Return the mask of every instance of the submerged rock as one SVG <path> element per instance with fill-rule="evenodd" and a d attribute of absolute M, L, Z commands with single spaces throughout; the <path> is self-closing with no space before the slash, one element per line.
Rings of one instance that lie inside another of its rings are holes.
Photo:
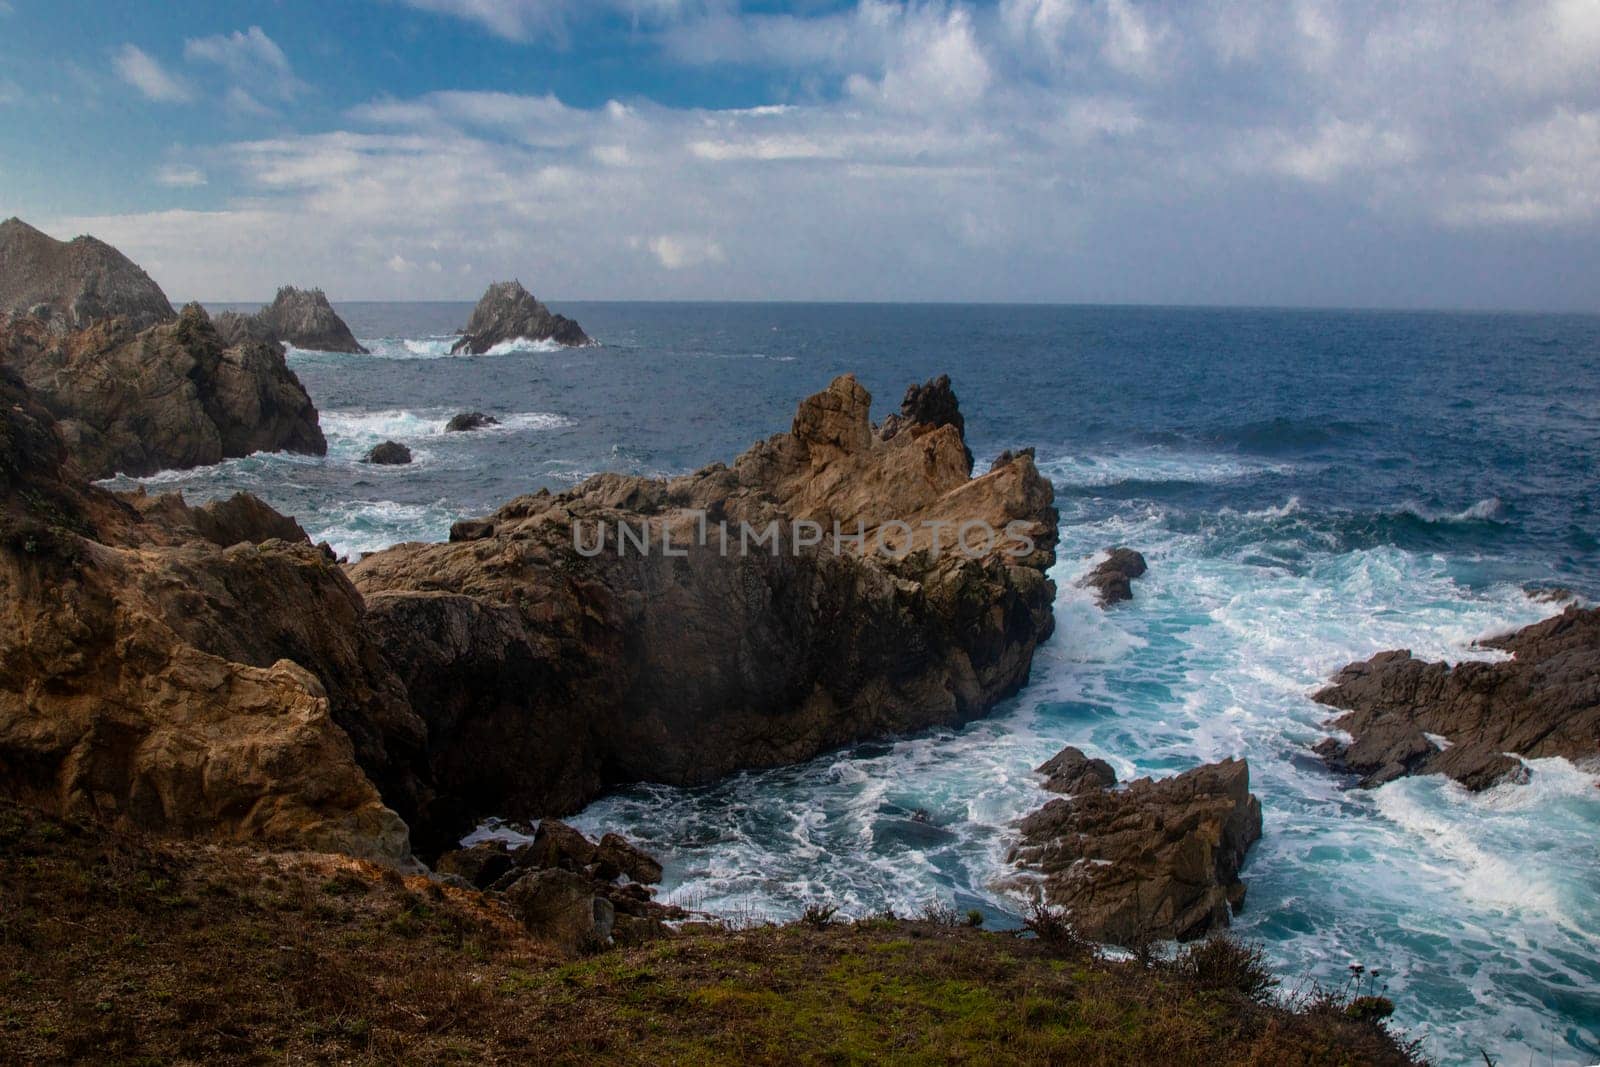
<path fill-rule="evenodd" d="M 411 463 L 413 458 L 410 449 L 401 443 L 390 440 L 381 443 L 370 450 L 363 459 L 364 463 L 379 465 L 405 465 Z"/>
<path fill-rule="evenodd" d="M 534 342 L 547 341 L 570 347 L 588 346 L 594 343 L 575 321 L 553 313 L 516 281 L 493 283 L 477 304 L 461 337 L 452 348 L 451 353 L 483 354 L 498 344 L 519 340 Z"/>
<path fill-rule="evenodd" d="M 1096 942 L 1132 945 L 1151 940 L 1190 940 L 1230 924 L 1230 914 L 1242 907 L 1246 888 L 1238 875 L 1249 847 L 1262 836 L 1261 806 L 1250 792 L 1247 762 L 1229 759 L 1158 781 L 1143 778 L 1117 789 L 1095 783 L 1104 775 L 1098 769 L 1071 778 L 1070 799 L 1055 799 L 1017 823 L 1022 840 L 1012 851 L 1009 860 L 1041 877 L 1019 883 L 1039 893 L 1046 904 L 1064 908 L 1077 933 Z M 1096 762 L 1069 748 L 1041 768 L 1091 768 Z"/>
<path fill-rule="evenodd" d="M 1131 600 L 1133 596 L 1131 581 L 1147 573 L 1146 559 L 1138 552 L 1125 546 L 1108 549 L 1108 558 L 1078 580 L 1077 585 L 1094 591 L 1101 606 L 1106 607 L 1116 603 Z"/>
<path fill-rule="evenodd" d="M 0 223 L 0 312 L 26 313 L 61 323 L 68 329 L 80 329 L 120 317 L 135 331 L 173 320 L 177 316 L 162 290 L 142 269 L 113 247 L 91 236 L 80 236 L 69 242 L 57 241 L 19 219 L 12 218 Z"/>
<path fill-rule="evenodd" d="M 0 318 L 0 362 L 12 367 L 52 412 L 73 459 L 90 479 L 122 473 L 138 477 L 166 469 L 189 468 L 261 451 L 288 451 L 320 455 L 327 451 L 314 405 L 277 347 L 251 342 L 226 347 L 200 305 L 190 303 L 176 320 L 135 332 L 119 318 L 63 335 L 32 316 Z"/>
<path fill-rule="evenodd" d="M 466 412 L 453 416 L 445 426 L 445 432 L 467 432 L 489 427 L 497 426 L 501 423 L 494 417 L 481 412 Z"/>
<path fill-rule="evenodd" d="M 273 302 L 249 317 L 236 312 L 225 312 L 217 317 L 217 329 L 228 345 L 254 340 L 265 343 L 285 343 L 301 349 L 366 355 L 368 350 L 358 342 L 347 325 L 334 310 L 321 288 L 305 290 L 286 285 L 279 289 Z"/>
<path fill-rule="evenodd" d="M 1482 642 L 1483 646 L 1513 653 L 1510 660 L 1494 663 L 1468 661 L 1454 665 L 1416 660 L 1409 651 L 1389 651 L 1344 668 L 1314 700 L 1346 711 L 1329 724 L 1353 736 L 1351 741 L 1328 738 L 1315 748 L 1331 769 L 1361 776 L 1361 787 L 1373 787 L 1408 774 L 1445 774 L 1476 791 L 1508 778 L 1519 779 L 1527 774 L 1516 755 L 1532 758 L 1562 756 L 1579 763 L 1600 761 L 1600 610 L 1570 606 L 1561 614 L 1508 635 Z"/>
<path fill-rule="evenodd" d="M 436 783 L 476 815 L 527 817 L 575 811 L 608 787 L 641 780 L 696 786 L 740 769 L 795 762 L 843 744 L 978 718 L 1026 683 L 1035 647 L 1053 631 L 1051 567 L 1058 530 L 1051 487 L 1025 455 L 995 472 L 971 479 L 960 432 L 953 423 L 877 438 L 870 426 L 870 394 L 846 375 L 799 405 L 790 431 L 755 445 L 736 461 L 668 481 L 604 474 L 560 495 L 544 492 L 513 500 L 483 522 L 456 525 L 449 544 L 399 546 L 367 556 L 350 570 L 419 711 L 430 723 Z M 956 528 L 967 521 L 996 531 L 993 545 L 973 534 L 971 555 L 952 549 Z M 617 523 L 644 534 L 651 550 L 618 549 Z M 609 532 L 600 552 L 581 551 L 603 527 Z M 743 530 L 773 539 L 740 547 Z M 801 521 L 815 523 L 816 539 L 799 536 Z M 730 544 L 722 552 L 718 532 L 725 521 Z"/>

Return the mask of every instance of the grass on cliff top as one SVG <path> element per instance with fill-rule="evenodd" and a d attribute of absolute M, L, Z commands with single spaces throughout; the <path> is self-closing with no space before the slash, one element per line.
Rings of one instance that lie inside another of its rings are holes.
<path fill-rule="evenodd" d="M 493 901 L 338 857 L 151 840 L 73 826 L 0 802 L 0 1061 L 127 1063 L 305 1062 L 454 1063 L 1065 1063 L 1348 1064 L 1412 1062 L 1380 1025 L 1351 1018 L 1333 1002 L 1289 1012 L 1174 969 L 1104 962 L 1085 949 L 940 924 L 883 918 L 852 923 L 700 931 L 575 959 L 527 938 Z"/>

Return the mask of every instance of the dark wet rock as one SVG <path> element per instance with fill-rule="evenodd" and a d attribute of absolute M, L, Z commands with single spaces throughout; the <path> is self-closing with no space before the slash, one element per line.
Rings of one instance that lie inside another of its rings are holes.
<path fill-rule="evenodd" d="M 650 884 L 660 883 L 663 875 L 662 866 L 657 860 L 618 834 L 608 832 L 602 836 L 595 853 L 596 876 L 608 881 L 622 875 L 635 883 Z"/>
<path fill-rule="evenodd" d="M 285 343 L 301 349 L 356 354 L 366 354 L 368 350 L 358 342 L 347 325 L 334 310 L 321 288 L 305 290 L 286 285 L 279 289 L 273 302 L 252 315 L 226 311 L 217 317 L 217 330 L 229 345 L 250 341 L 266 343 Z"/>
<path fill-rule="evenodd" d="M 134 332 L 174 320 L 177 316 L 160 287 L 140 268 L 114 247 L 87 235 L 65 242 L 57 241 L 19 219 L 12 218 L 0 223 L 0 311 L 31 314 L 47 322 L 58 322 L 68 329 L 80 329 L 121 317 Z"/>
<path fill-rule="evenodd" d="M 1557 604 L 1577 601 L 1577 596 L 1571 589 L 1560 586 L 1529 586 L 1524 590 L 1529 599 L 1539 602 Z"/>
<path fill-rule="evenodd" d="M 1116 782 L 1116 776 L 1110 764 L 1103 760 L 1089 758 L 1079 749 L 1070 745 L 1035 770 L 1045 776 L 1044 788 L 1050 791 L 1070 795 L 1099 790 L 1113 786 Z"/>
<path fill-rule="evenodd" d="M 968 471 L 973 467 L 973 456 L 964 441 L 964 419 L 948 375 L 941 375 L 923 384 L 913 384 L 908 387 L 899 412 L 886 418 L 879 430 L 879 437 L 887 442 L 902 432 L 909 432 L 916 436 L 933 431 L 945 426 L 951 426 L 962 437 Z"/>
<path fill-rule="evenodd" d="M 1108 558 L 1082 577 L 1077 584 L 1081 587 L 1093 590 L 1102 607 L 1129 600 L 1133 597 L 1131 581 L 1146 573 L 1147 567 L 1144 557 L 1137 551 L 1124 547 L 1117 547 L 1109 550 Z"/>
<path fill-rule="evenodd" d="M 372 448 L 362 460 L 366 463 L 381 465 L 404 465 L 412 462 L 412 454 L 409 448 L 403 444 L 391 440 L 382 443 Z"/>
<path fill-rule="evenodd" d="M 492 283 L 476 306 L 461 337 L 452 348 L 452 353 L 483 354 L 495 346 L 509 341 L 524 340 L 532 342 L 551 341 L 564 346 L 579 347 L 591 345 L 592 341 L 575 321 L 553 313 L 516 281 Z"/>
<path fill-rule="evenodd" d="M 870 394 L 848 375 L 800 404 L 789 431 L 753 446 L 732 467 L 720 463 L 671 481 L 607 474 L 567 492 L 520 497 L 446 544 L 400 546 L 367 556 L 350 570 L 418 709 L 430 722 L 437 781 L 473 815 L 556 815 L 578 810 L 607 788 L 641 780 L 699 786 L 742 768 L 782 765 L 848 744 L 978 718 L 1026 682 L 1035 648 L 1053 629 L 1051 567 L 1058 528 L 1052 489 L 1025 455 L 999 471 L 971 478 L 962 438 L 953 423 L 884 441 L 870 432 Z M 740 524 L 783 532 L 795 519 L 867 534 L 860 544 L 786 546 L 739 551 Z M 977 558 L 932 549 L 932 521 L 951 529 L 968 520 L 1018 534 Z M 893 520 L 913 526 L 915 551 L 897 561 L 873 548 L 880 529 L 898 545 Z M 616 551 L 615 529 L 648 529 L 651 552 Z M 589 544 L 603 522 L 611 539 L 599 554 L 580 553 L 573 524 Z M 720 552 L 714 524 L 725 518 L 734 544 Z M 664 533 L 687 555 L 662 553 Z M 703 544 L 696 534 L 706 516 L 712 526 Z"/>
<path fill-rule="evenodd" d="M 476 889 L 486 889 L 503 876 L 515 869 L 515 863 L 503 842 L 491 841 L 441 854 L 434 866 L 435 872 L 442 874 L 452 874 L 460 877 Z"/>
<path fill-rule="evenodd" d="M 193 520 L 201 535 L 215 544 L 225 547 L 242 543 L 258 544 L 273 539 L 295 542 L 308 542 L 309 538 L 303 528 L 293 518 L 281 514 L 250 493 L 239 492 L 226 499 L 213 501 L 192 510 Z"/>
<path fill-rule="evenodd" d="M 453 523 L 450 530 L 449 540 L 453 542 L 481 540 L 493 537 L 495 530 L 495 526 L 493 522 L 475 519 L 465 519 Z"/>
<path fill-rule="evenodd" d="M 559 819 L 547 818 L 540 821 L 532 846 L 519 861 L 527 865 L 582 870 L 589 868 L 596 860 L 597 846 L 579 831 Z"/>
<path fill-rule="evenodd" d="M 1246 890 L 1239 873 L 1249 847 L 1262 835 L 1261 805 L 1250 792 L 1246 761 L 1229 759 L 1158 781 L 1143 778 L 1120 788 L 1087 789 L 1069 798 L 1053 800 L 1018 823 L 1022 838 L 1009 859 L 1039 877 L 1017 883 L 1039 893 L 1046 904 L 1064 908 L 1078 934 L 1098 942 L 1133 945 L 1151 940 L 1192 939 L 1228 925 L 1231 913 L 1242 907 Z"/>
<path fill-rule="evenodd" d="M 1409 774 L 1447 774 L 1473 791 L 1527 775 L 1517 756 L 1532 758 L 1559 756 L 1581 763 L 1600 761 L 1600 610 L 1572 606 L 1561 614 L 1508 635 L 1482 642 L 1483 646 L 1513 653 L 1511 660 L 1494 663 L 1470 661 L 1455 665 L 1417 660 L 1406 650 L 1386 652 L 1346 667 L 1313 699 L 1346 712 L 1329 724 L 1352 736 L 1350 741 L 1329 737 L 1315 748 L 1331 769 L 1361 776 L 1361 786 L 1370 788 Z"/>
<path fill-rule="evenodd" d="M 225 346 L 202 307 L 190 303 L 176 319 L 135 333 L 125 319 L 112 319 L 72 333 L 59 333 L 33 317 L 0 318 L 0 361 L 13 368 L 56 419 L 56 428 L 81 471 L 92 479 L 120 473 L 141 477 L 164 469 L 190 468 L 262 451 L 288 451 L 320 455 L 327 451 L 314 405 L 276 347 L 255 343 Z"/>
<path fill-rule="evenodd" d="M 481 412 L 465 412 L 452 417 L 445 427 L 445 432 L 467 432 L 500 425 L 499 420 L 492 416 Z"/>

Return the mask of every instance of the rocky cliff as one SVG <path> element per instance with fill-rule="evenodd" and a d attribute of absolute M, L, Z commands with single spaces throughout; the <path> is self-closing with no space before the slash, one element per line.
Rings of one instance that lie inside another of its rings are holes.
<path fill-rule="evenodd" d="M 436 784 L 460 804 L 460 816 L 557 814 L 578 808 L 609 786 L 639 780 L 698 785 L 738 769 L 789 763 L 859 739 L 963 722 L 982 715 L 1026 681 L 1035 647 L 1053 630 L 1051 566 L 1057 533 L 1051 487 L 1025 455 L 982 477 L 971 479 L 960 429 L 948 424 L 883 440 L 870 428 L 870 395 L 846 375 L 800 405 L 791 430 L 756 445 L 734 462 L 667 481 L 603 474 L 564 494 L 521 497 L 484 519 L 457 524 L 451 544 L 404 545 L 370 555 L 350 569 L 374 625 L 429 728 Z M 879 535 L 907 555 L 897 560 L 877 550 Z M 964 522 L 971 553 L 951 549 Z M 774 535 L 761 544 L 740 544 L 744 532 Z M 834 541 L 834 523 L 862 539 Z M 989 545 L 979 527 L 998 532 Z"/>
<path fill-rule="evenodd" d="M 398 861 L 408 853 L 407 826 L 378 791 L 411 817 L 426 795 L 410 770 L 426 734 L 364 622 L 361 598 L 325 552 L 308 544 L 292 522 L 247 496 L 194 510 L 175 497 L 116 496 L 84 484 L 73 475 L 49 411 L 9 372 L 0 371 L 0 792 L 48 810 L 156 832 L 276 841 Z"/>
<path fill-rule="evenodd" d="M 121 316 L 136 330 L 173 320 L 176 316 L 164 293 L 144 271 L 113 247 L 90 236 L 80 236 L 69 242 L 59 242 L 15 217 L 0 223 L 0 312 L 30 313 L 58 321 L 74 330 Z"/>
<path fill-rule="evenodd" d="M 227 347 L 200 306 L 191 303 L 176 320 L 135 332 L 126 319 L 111 319 L 72 333 L 31 315 L 0 316 L 0 362 L 17 373 L 54 417 L 73 459 L 90 479 L 117 474 L 144 475 L 163 469 L 188 468 L 261 451 L 284 450 L 322 455 L 327 450 L 315 407 L 277 347 L 252 341 Z"/>
<path fill-rule="evenodd" d="M 1225 760 L 1161 780 L 1141 779 L 1116 789 L 1110 766 L 1069 747 L 1038 770 L 1049 776 L 1045 786 L 1068 797 L 1053 800 L 1018 823 L 1022 839 L 1010 859 L 1037 876 L 1017 881 L 1050 905 L 1062 907 L 1077 933 L 1091 941 L 1133 945 L 1151 940 L 1192 939 L 1228 925 L 1231 912 L 1242 906 L 1246 888 L 1238 875 L 1249 847 L 1262 835 L 1261 805 L 1249 791 L 1249 770 L 1244 760 Z"/>
<path fill-rule="evenodd" d="M 279 289 L 273 302 L 250 316 L 230 311 L 217 316 L 216 327 L 225 344 L 232 345 L 247 341 L 288 344 L 301 349 L 360 354 L 367 352 L 334 310 L 321 289 L 303 290 L 288 285 Z"/>
<path fill-rule="evenodd" d="M 587 346 L 594 343 L 575 321 L 553 313 L 516 281 L 493 283 L 477 304 L 461 337 L 452 348 L 452 353 L 482 354 L 499 344 L 515 340 L 548 341 L 571 347 Z"/>
<path fill-rule="evenodd" d="M 1562 756 L 1577 762 L 1600 762 L 1600 610 L 1570 606 L 1562 614 L 1482 645 L 1512 653 L 1512 659 L 1495 663 L 1469 661 L 1454 665 L 1416 660 L 1409 651 L 1391 651 L 1346 667 L 1313 699 L 1346 712 L 1330 724 L 1351 736 L 1350 742 L 1330 737 L 1316 749 L 1333 769 L 1362 776 L 1360 785 L 1369 788 L 1408 774 L 1445 774 L 1476 791 L 1504 780 L 1526 777 L 1518 757 Z"/>

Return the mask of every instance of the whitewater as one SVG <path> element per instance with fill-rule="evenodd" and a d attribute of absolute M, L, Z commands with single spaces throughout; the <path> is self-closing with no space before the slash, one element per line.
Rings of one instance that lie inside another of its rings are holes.
<path fill-rule="evenodd" d="M 1029 686 L 989 717 L 963 729 L 882 741 L 692 791 L 641 784 L 600 800 L 572 820 L 584 831 L 619 830 L 665 861 L 664 899 L 735 918 L 788 918 L 818 899 L 855 914 L 947 904 L 1014 926 L 1020 901 L 1006 886 L 1012 821 L 1046 802 L 1032 768 L 1069 743 L 1110 761 L 1121 778 L 1169 775 L 1224 756 L 1247 756 L 1266 826 L 1243 871 L 1249 897 L 1234 929 L 1263 944 L 1286 990 L 1343 983 L 1358 962 L 1397 1004 L 1396 1021 L 1438 1063 L 1594 1063 L 1600 1054 L 1600 776 L 1562 760 L 1529 761 L 1530 782 L 1471 794 L 1442 777 L 1403 779 L 1371 791 L 1352 790 L 1311 754 L 1329 710 L 1308 699 L 1342 665 L 1394 647 L 1444 661 L 1498 657 L 1473 643 L 1560 610 L 1526 595 L 1529 585 L 1563 584 L 1592 599 L 1600 590 L 1592 475 L 1600 445 L 1600 321 L 1583 317 L 1055 308 L 923 308 L 841 305 L 577 305 L 572 311 L 603 349 L 517 348 L 480 357 L 446 357 L 467 305 L 342 305 L 371 356 L 289 353 L 321 412 L 329 456 L 256 455 L 202 470 L 111 482 L 207 499 L 245 488 L 297 517 L 312 536 L 350 557 L 403 540 L 443 540 L 452 522 L 544 486 L 557 491 L 601 470 L 667 476 L 723 459 L 788 424 L 796 402 L 841 371 L 857 371 L 887 414 L 907 382 L 951 372 L 981 470 L 1001 448 L 1035 444 L 1061 513 L 1055 636 L 1039 650 Z M 1074 582 L 1108 546 L 1137 547 L 1151 565 L 1130 603 L 1102 612 Z M 397 469 L 361 464 L 365 450 L 387 438 L 408 444 L 417 462 Z M 502 419 L 489 434 L 444 434 L 445 420 L 469 409 Z"/>

